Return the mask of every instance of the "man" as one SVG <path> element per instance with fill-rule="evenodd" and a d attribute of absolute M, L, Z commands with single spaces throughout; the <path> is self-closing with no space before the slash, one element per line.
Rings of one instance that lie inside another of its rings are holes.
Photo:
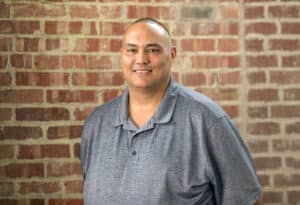
<path fill-rule="evenodd" d="M 125 32 L 121 50 L 121 64 L 128 87 L 121 96 L 101 106 L 92 113 L 85 123 L 81 146 L 81 158 L 84 177 L 84 205 L 247 205 L 260 204 L 261 190 L 250 156 L 236 129 L 225 112 L 209 99 L 200 94 L 185 88 L 175 83 L 171 76 L 171 68 L 176 56 L 176 49 L 172 45 L 169 32 L 162 24 L 153 19 L 143 18 L 132 23 Z"/>

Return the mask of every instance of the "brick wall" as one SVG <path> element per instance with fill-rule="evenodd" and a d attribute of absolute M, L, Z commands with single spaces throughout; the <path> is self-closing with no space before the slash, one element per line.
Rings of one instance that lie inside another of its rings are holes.
<path fill-rule="evenodd" d="M 0 172 L 0 204 L 37 205 L 73 205 L 82 204 L 82 185 L 79 158 L 79 147 L 82 125 L 88 114 L 97 106 L 118 95 L 124 87 L 124 83 L 118 61 L 118 52 L 122 34 L 127 23 L 140 16 L 149 16 L 157 18 L 164 22 L 172 32 L 178 51 L 178 57 L 173 69 L 176 80 L 207 95 L 216 101 L 231 115 L 238 126 L 255 160 L 260 180 L 264 188 L 264 204 L 295 205 L 300 204 L 300 104 L 300 22 L 300 1 L 277 0 L 133 0 L 67 0 L 17 1 L 1 0 L 0 5 Z"/>

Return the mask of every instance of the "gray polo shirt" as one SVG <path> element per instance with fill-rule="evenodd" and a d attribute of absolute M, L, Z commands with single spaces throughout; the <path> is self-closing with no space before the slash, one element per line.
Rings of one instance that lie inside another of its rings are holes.
<path fill-rule="evenodd" d="M 85 124 L 81 144 L 81 159 L 84 178 L 84 205 L 222 205 L 252 205 L 261 194 L 260 187 L 251 158 L 237 130 L 225 112 L 217 105 L 205 96 L 178 85 L 171 78 L 166 94 L 154 115 L 143 127 L 137 128 L 129 118 L 127 109 L 128 99 L 128 89 L 121 96 L 99 107 L 90 115 Z"/>

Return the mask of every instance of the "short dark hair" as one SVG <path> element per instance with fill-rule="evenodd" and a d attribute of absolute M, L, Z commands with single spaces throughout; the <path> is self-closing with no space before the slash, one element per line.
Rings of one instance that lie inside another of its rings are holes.
<path fill-rule="evenodd" d="M 132 25 L 142 22 L 148 22 L 156 24 L 163 28 L 165 30 L 169 36 L 170 38 L 171 36 L 171 35 L 167 27 L 163 24 L 157 20 L 153 18 L 149 17 L 143 17 L 141 18 L 140 18 L 136 20 L 131 23 L 130 22 L 129 28 Z"/>

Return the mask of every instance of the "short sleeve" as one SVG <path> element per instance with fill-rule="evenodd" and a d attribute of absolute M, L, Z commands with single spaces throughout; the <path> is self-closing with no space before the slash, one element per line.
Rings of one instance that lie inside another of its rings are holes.
<path fill-rule="evenodd" d="M 209 173 L 214 189 L 215 198 L 218 205 L 253 205 L 256 200 L 261 196 L 261 189 L 255 170 L 254 165 L 247 148 L 242 140 L 240 135 L 236 128 L 228 117 L 219 118 L 211 127 L 210 125 L 207 141 L 208 162 L 210 169 Z"/>
<path fill-rule="evenodd" d="M 91 139 L 92 131 L 91 127 L 91 123 L 87 123 L 89 122 L 87 120 L 84 125 L 81 139 L 80 148 L 80 158 L 82 170 L 83 175 L 83 179 L 85 179 L 85 178 L 87 171 L 90 159 L 90 142 L 89 142 Z"/>

